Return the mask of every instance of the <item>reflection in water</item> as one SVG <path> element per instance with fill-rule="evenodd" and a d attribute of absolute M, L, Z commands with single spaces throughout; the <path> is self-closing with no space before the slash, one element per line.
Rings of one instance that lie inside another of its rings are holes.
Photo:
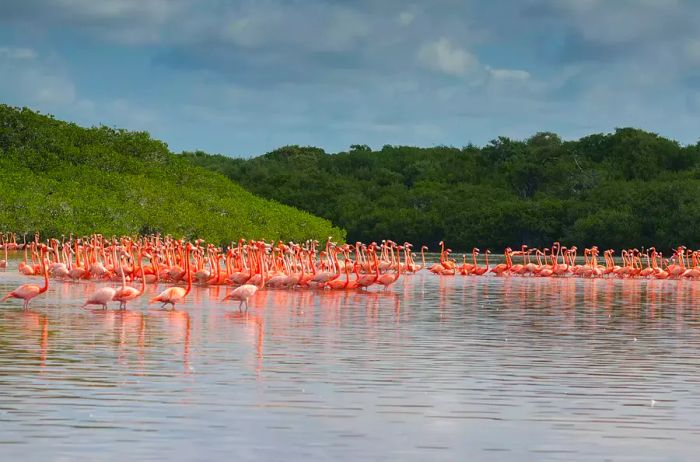
<path fill-rule="evenodd" d="M 586 460 L 615 459 L 676 460 L 693 458 L 700 427 L 700 377 L 698 303 L 699 283 L 668 281 L 434 277 L 430 275 L 407 276 L 388 291 L 355 292 L 298 290 L 257 292 L 247 314 L 219 302 L 227 290 L 220 287 L 194 287 L 190 299 L 175 311 L 153 310 L 135 303 L 126 311 L 79 309 L 88 283 L 53 284 L 47 297 L 36 299 L 32 312 L 6 302 L 0 309 L 0 456 L 2 460 L 75 459 L 105 460 L 140 459 L 205 460 L 220 458 L 279 460 L 359 459 L 380 460 Z M 0 291 L 18 285 L 19 275 L 0 272 Z M 160 288 L 149 286 L 145 299 Z"/>

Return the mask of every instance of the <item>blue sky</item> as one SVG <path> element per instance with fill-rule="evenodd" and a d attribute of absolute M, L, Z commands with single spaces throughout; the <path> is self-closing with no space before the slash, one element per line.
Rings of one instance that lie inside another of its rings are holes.
<path fill-rule="evenodd" d="M 640 127 L 689 144 L 700 140 L 700 2 L 693 0 L 443 0 L 423 1 L 375 0 L 248 0 L 23 0 L 2 4 L 0 18 L 0 102 L 25 106 L 85 125 L 103 124 L 149 131 L 176 151 L 197 149 L 236 156 L 258 155 L 285 144 L 316 145 L 334 153 L 353 144 L 407 144 L 424 146 L 482 144 L 501 135 L 524 139 L 538 131 L 553 131 L 568 139 L 625 126 Z"/>

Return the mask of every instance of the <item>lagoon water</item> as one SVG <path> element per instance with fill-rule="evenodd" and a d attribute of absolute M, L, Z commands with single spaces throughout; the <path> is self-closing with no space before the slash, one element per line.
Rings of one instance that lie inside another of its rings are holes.
<path fill-rule="evenodd" d="M 388 291 L 340 293 L 303 290 L 258 292 L 247 315 L 219 302 L 227 288 L 194 288 L 186 303 L 169 313 L 137 302 L 126 312 L 81 309 L 80 305 L 95 283 L 52 283 L 47 295 L 36 298 L 30 311 L 21 310 L 21 301 L 11 300 L 0 305 L 0 460 L 216 460 L 463 460 L 526 461 L 629 460 L 638 461 L 695 460 L 700 432 L 700 283 L 667 281 L 436 277 L 426 273 L 402 278 Z M 2 294 L 27 280 L 11 269 L 0 274 Z"/>

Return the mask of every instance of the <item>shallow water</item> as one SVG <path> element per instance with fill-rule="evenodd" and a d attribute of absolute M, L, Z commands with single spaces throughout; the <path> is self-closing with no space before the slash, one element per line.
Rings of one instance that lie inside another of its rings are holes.
<path fill-rule="evenodd" d="M 353 293 L 266 290 L 253 297 L 248 315 L 220 302 L 226 288 L 196 288 L 177 312 L 163 312 L 135 303 L 127 313 L 80 309 L 79 305 L 95 283 L 56 283 L 25 312 L 17 299 L 0 304 L 0 460 L 213 460 L 473 460 L 694 460 L 700 431 L 700 283 L 667 281 L 439 277 L 423 274 L 403 278 L 387 292 Z M 0 274 L 1 293 L 27 280 L 11 270 Z"/>

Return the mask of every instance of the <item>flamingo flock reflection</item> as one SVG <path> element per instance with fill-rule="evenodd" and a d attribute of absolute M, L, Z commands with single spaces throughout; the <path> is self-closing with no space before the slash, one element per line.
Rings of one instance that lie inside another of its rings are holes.
<path fill-rule="evenodd" d="M 398 244 L 388 239 L 379 243 L 334 243 L 330 237 L 323 246 L 317 241 L 294 243 L 240 240 L 229 247 L 219 247 L 199 239 L 191 242 L 158 235 L 107 238 L 98 234 L 86 237 L 41 240 L 37 234 L 32 241 L 17 244 L 15 234 L 1 234 L 0 240 L 5 256 L 3 267 L 8 267 L 8 251 L 24 252 L 24 259 L 19 261 L 16 269 L 26 277 L 43 277 L 43 285 L 27 283 L 6 294 L 1 300 L 23 299 L 23 307 L 27 309 L 32 299 L 48 291 L 50 279 L 74 285 L 87 280 L 112 282 L 116 285 L 97 288 L 87 295 L 83 306 L 96 305 L 106 309 L 111 302 L 117 302 L 122 310 L 142 297 L 148 285 L 165 284 L 169 286 L 148 301 L 173 309 L 187 297 L 193 285 L 231 287 L 221 300 L 238 302 L 239 311 L 248 310 L 248 303 L 257 291 L 264 289 L 294 290 L 299 289 L 364 292 L 375 286 L 386 291 L 404 275 L 414 274 L 425 269 L 438 276 L 570 278 L 593 278 L 700 279 L 700 251 L 679 247 L 667 258 L 655 248 L 622 250 L 620 259 L 616 259 L 612 248 L 602 252 L 595 246 L 582 250 L 583 262 L 579 259 L 577 246 L 567 248 L 556 242 L 549 248 L 530 248 L 524 244 L 519 250 L 505 249 L 502 261 L 490 267 L 489 252 L 474 248 L 469 259 L 463 254 L 461 266 L 451 255 L 451 250 L 440 241 L 439 261 L 427 267 L 425 259 L 426 245 L 420 248 L 420 263 L 411 243 Z"/>

